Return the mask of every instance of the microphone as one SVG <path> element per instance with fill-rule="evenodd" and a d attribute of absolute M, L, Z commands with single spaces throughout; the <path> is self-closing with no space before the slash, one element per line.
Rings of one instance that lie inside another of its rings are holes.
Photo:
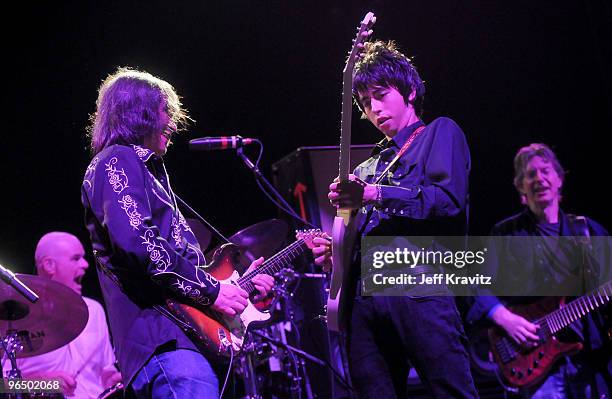
<path fill-rule="evenodd" d="M 239 148 L 243 146 L 253 144 L 254 139 L 242 137 L 238 135 L 236 136 L 206 137 L 190 140 L 189 145 L 190 150 L 207 151 L 234 149 Z"/>
<path fill-rule="evenodd" d="M 28 287 L 11 271 L 7 269 L 0 264 L 0 278 L 6 283 L 11 286 L 22 295 L 31 302 L 34 303 L 39 299 L 38 295 L 35 293 Z"/>

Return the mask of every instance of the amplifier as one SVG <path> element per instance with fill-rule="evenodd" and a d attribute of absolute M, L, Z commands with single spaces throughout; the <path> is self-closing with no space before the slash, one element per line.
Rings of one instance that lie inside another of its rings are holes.
<path fill-rule="evenodd" d="M 331 233 L 333 219 L 336 214 L 336 209 L 331 206 L 327 197 L 329 185 L 338 175 L 339 146 L 320 146 L 316 147 L 300 147 L 272 165 L 273 183 L 288 203 L 292 205 L 296 212 L 309 222 L 319 227 L 327 233 Z M 351 170 L 369 157 L 374 145 L 352 145 L 351 150 Z"/>

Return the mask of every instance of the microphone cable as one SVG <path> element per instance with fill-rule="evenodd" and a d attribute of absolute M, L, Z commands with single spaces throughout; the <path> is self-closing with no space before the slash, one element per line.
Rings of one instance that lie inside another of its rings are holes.
<path fill-rule="evenodd" d="M 220 393 L 219 399 L 222 399 L 225 390 L 227 386 L 228 379 L 232 369 L 234 354 L 233 348 L 230 345 L 230 360 L 224 383 L 222 389 Z"/>

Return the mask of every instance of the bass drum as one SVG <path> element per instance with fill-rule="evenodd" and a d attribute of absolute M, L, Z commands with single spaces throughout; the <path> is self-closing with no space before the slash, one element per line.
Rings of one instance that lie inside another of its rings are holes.
<path fill-rule="evenodd" d="M 119 399 L 123 398 L 124 392 L 124 386 L 122 382 L 120 382 L 108 388 L 99 395 L 97 399 Z"/>

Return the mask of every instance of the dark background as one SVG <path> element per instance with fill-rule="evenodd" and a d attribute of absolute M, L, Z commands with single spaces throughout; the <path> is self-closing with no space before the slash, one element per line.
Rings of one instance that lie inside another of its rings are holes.
<path fill-rule="evenodd" d="M 144 69 L 172 83 L 197 122 L 188 133 L 181 136 L 166 157 L 174 188 L 228 235 L 248 225 L 277 216 L 277 210 L 261 195 L 248 171 L 232 152 L 190 153 L 186 142 L 195 137 L 239 134 L 260 139 L 266 144 L 261 168 L 269 177 L 271 164 L 300 146 L 335 145 L 339 142 L 341 71 L 358 23 L 369 9 L 377 15 L 374 38 L 395 39 L 406 54 L 413 56 L 427 87 L 425 122 L 442 115 L 455 119 L 464 130 L 471 148 L 473 165 L 471 177 L 471 234 L 486 234 L 494 222 L 521 210 L 512 182 L 512 158 L 519 147 L 535 141 L 551 144 L 568 172 L 563 205 L 567 211 L 587 214 L 612 230 L 609 208 L 610 156 L 608 136 L 612 133 L 610 3 L 594 0 L 570 1 L 373 1 L 372 2 L 259 1 L 93 2 L 22 4 L 5 11 L 3 72 L 6 108 L 2 115 L 0 263 L 18 272 L 33 272 L 33 249 L 41 235 L 53 229 L 74 232 L 89 248 L 80 201 L 81 177 L 90 159 L 84 134 L 101 80 L 121 65 Z M 380 139 L 380 134 L 354 111 L 353 143 L 371 143 Z M 92 267 L 85 281 L 84 294 L 98 297 Z"/>

